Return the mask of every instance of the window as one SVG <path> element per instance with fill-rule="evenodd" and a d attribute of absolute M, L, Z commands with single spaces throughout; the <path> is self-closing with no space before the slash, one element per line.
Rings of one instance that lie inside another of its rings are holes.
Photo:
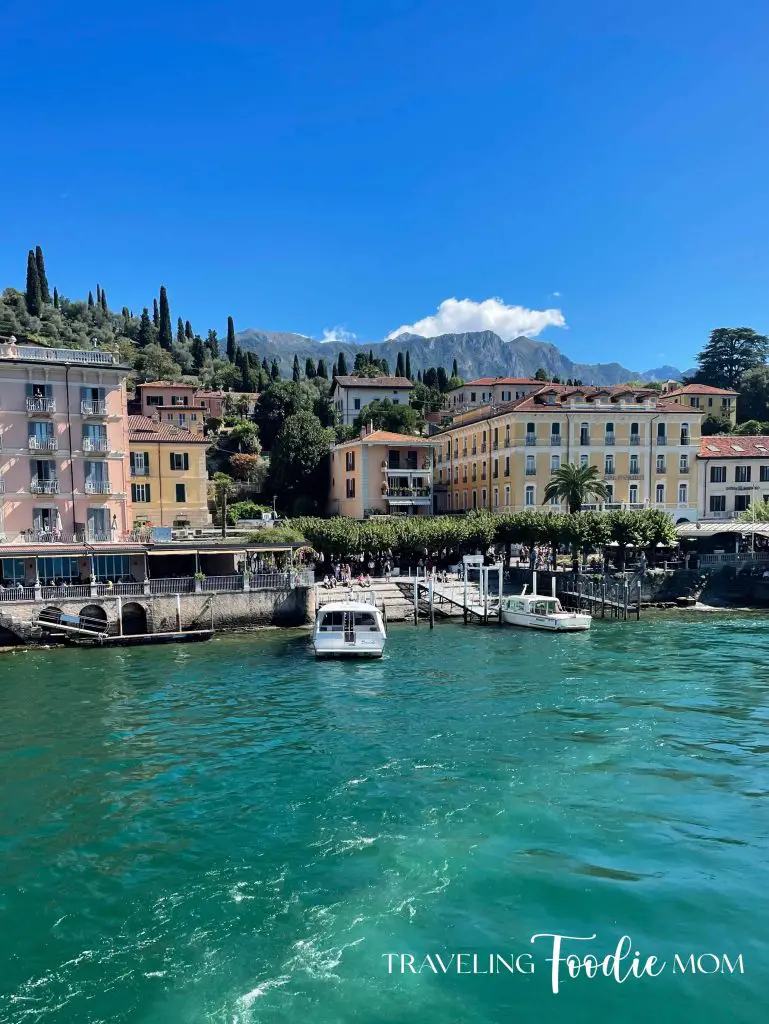
<path fill-rule="evenodd" d="M 590 441 L 589 429 L 589 425 L 587 422 L 583 422 L 580 427 L 580 445 L 589 445 Z"/>
<path fill-rule="evenodd" d="M 638 445 L 640 442 L 640 436 L 639 423 L 635 422 L 636 423 L 631 423 L 630 430 L 630 445 Z"/>
<path fill-rule="evenodd" d="M 588 456 L 585 454 L 581 454 L 580 457 L 580 466 L 585 468 L 588 464 Z"/>
<path fill-rule="evenodd" d="M 561 441 L 560 432 L 560 422 L 553 422 L 551 425 L 551 444 L 556 445 L 560 445 Z"/>
<path fill-rule="evenodd" d="M 463 491 L 463 509 L 467 511 L 468 504 L 467 491 Z"/>
<path fill-rule="evenodd" d="M 477 491 L 473 489 L 472 494 L 472 505 L 473 509 L 477 509 Z"/>
<path fill-rule="evenodd" d="M 114 582 L 122 577 L 132 578 L 130 556 L 122 555 L 93 555 L 94 577 L 102 583 L 109 579 Z"/>
<path fill-rule="evenodd" d="M 769 465 L 762 465 L 759 469 L 759 478 L 760 482 L 769 482 Z"/>
<path fill-rule="evenodd" d="M 552 455 L 550 468 L 552 473 L 556 472 L 560 467 L 560 455 Z"/>
<path fill-rule="evenodd" d="M 186 503 L 186 485 L 182 483 L 178 483 L 175 485 L 176 503 Z"/>
<path fill-rule="evenodd" d="M 680 433 L 680 445 L 688 445 L 690 442 L 689 423 L 682 423 Z"/>
<path fill-rule="evenodd" d="M 536 425 L 533 421 L 526 424 L 526 444 L 536 444 Z"/>
<path fill-rule="evenodd" d="M 664 422 L 657 423 L 657 443 L 662 445 L 666 444 L 666 426 Z"/>
<path fill-rule="evenodd" d="M 508 424 L 505 429 L 505 447 L 510 447 L 510 425 Z"/>
<path fill-rule="evenodd" d="M 655 499 L 657 503 L 664 503 L 664 484 L 657 484 L 655 491 Z"/>
<path fill-rule="evenodd" d="M 609 483 L 606 486 L 606 503 L 612 503 L 614 499 L 614 493 L 613 484 Z"/>
<path fill-rule="evenodd" d="M 534 475 L 536 472 L 535 457 L 531 455 L 526 456 L 525 471 L 526 475 Z"/>
<path fill-rule="evenodd" d="M 145 402 L 147 406 L 163 406 L 163 399 L 161 395 L 145 395 Z"/>
<path fill-rule="evenodd" d="M 476 392 L 471 392 L 470 395 L 470 401 L 475 403 L 476 399 Z"/>
<path fill-rule="evenodd" d="M 41 582 L 45 581 L 50 585 L 54 585 L 56 580 L 76 581 L 80 583 L 79 559 L 70 557 L 40 557 L 38 561 L 38 574 Z"/>
<path fill-rule="evenodd" d="M 726 466 L 711 466 L 710 471 L 710 481 L 714 483 L 726 483 Z"/>
<path fill-rule="evenodd" d="M 499 465 L 499 461 L 496 457 L 493 461 L 493 478 L 497 479 L 499 474 L 498 469 Z M 495 505 L 497 504 L 495 501 Z"/>
<path fill-rule="evenodd" d="M 742 512 L 747 510 L 750 504 L 750 496 L 743 494 L 735 494 L 734 508 L 735 512 Z"/>
<path fill-rule="evenodd" d="M 349 499 L 355 497 L 355 478 L 351 477 L 346 479 L 346 497 Z"/>
<path fill-rule="evenodd" d="M 454 484 L 458 484 L 458 466 L 454 466 Z"/>
<path fill-rule="evenodd" d="M 510 456 L 505 457 L 504 471 L 504 475 L 508 477 L 510 476 Z"/>
<path fill-rule="evenodd" d="M 637 454 L 630 455 L 629 466 L 629 474 L 639 474 L 639 458 Z"/>
<path fill-rule="evenodd" d="M 132 501 L 136 503 L 148 503 L 151 501 L 150 492 L 150 484 L 148 483 L 136 484 L 138 483 L 132 483 L 131 487 L 132 495 Z"/>
<path fill-rule="evenodd" d="M 607 422 L 605 428 L 605 443 L 611 445 L 615 443 L 615 439 L 614 422 Z"/>
<path fill-rule="evenodd" d="M 0 561 L 2 569 L 2 579 L 6 582 L 11 581 L 25 583 L 25 559 L 9 559 L 5 558 Z"/>
<path fill-rule="evenodd" d="M 170 455 L 170 469 L 176 471 L 185 470 L 189 470 L 189 457 L 188 453 L 172 453 Z"/>
<path fill-rule="evenodd" d="M 192 413 L 190 416 L 191 421 L 196 422 L 197 422 L 197 415 L 196 413 Z"/>
<path fill-rule="evenodd" d="M 509 507 L 510 503 L 510 496 L 511 490 L 509 485 L 506 485 L 504 491 L 504 498 L 505 506 Z"/>
<path fill-rule="evenodd" d="M 632 504 L 638 504 L 638 486 L 634 484 L 629 486 L 629 502 Z"/>
<path fill-rule="evenodd" d="M 496 486 L 493 490 L 493 508 L 497 508 L 499 504 L 499 491 Z"/>
<path fill-rule="evenodd" d="M 746 483 L 751 481 L 751 466 L 735 466 L 735 483 Z"/>
<path fill-rule="evenodd" d="M 688 473 L 689 469 L 688 455 L 682 454 L 679 460 L 679 471 L 682 473 Z"/>
<path fill-rule="evenodd" d="M 665 473 L 665 459 L 664 455 L 657 455 L 656 460 L 656 471 L 659 473 Z"/>
<path fill-rule="evenodd" d="M 354 401 L 354 410 L 359 411 L 361 407 L 361 399 L 359 398 L 355 398 Z"/>
<path fill-rule="evenodd" d="M 613 475 L 615 470 L 614 456 L 610 454 L 605 456 L 605 466 L 604 471 L 606 475 Z"/>
<path fill-rule="evenodd" d="M 477 463 L 473 463 L 472 466 L 472 481 L 476 481 L 477 477 Z"/>
<path fill-rule="evenodd" d="M 189 401 L 187 396 L 172 396 L 171 403 L 174 406 L 188 406 Z"/>
<path fill-rule="evenodd" d="M 709 499 L 709 508 L 710 512 L 726 512 L 726 495 L 711 495 Z"/>
<path fill-rule="evenodd" d="M 686 483 L 680 483 L 678 490 L 678 499 L 679 503 L 686 503 L 688 495 L 688 488 Z"/>
<path fill-rule="evenodd" d="M 167 413 L 167 419 L 169 422 L 173 422 L 173 413 Z"/>
<path fill-rule="evenodd" d="M 487 492 L 486 488 L 482 488 L 482 507 L 485 508 L 487 504 Z"/>
<path fill-rule="evenodd" d="M 345 467 L 347 472 L 354 471 L 355 467 L 355 451 L 348 451 L 345 455 L 345 460 L 346 464 Z"/>
<path fill-rule="evenodd" d="M 527 485 L 525 489 L 525 506 L 533 506 L 535 503 L 535 488 L 531 485 Z"/>
<path fill-rule="evenodd" d="M 182 413 L 181 412 L 178 416 L 179 425 L 183 427 L 186 427 L 186 414 Z"/>

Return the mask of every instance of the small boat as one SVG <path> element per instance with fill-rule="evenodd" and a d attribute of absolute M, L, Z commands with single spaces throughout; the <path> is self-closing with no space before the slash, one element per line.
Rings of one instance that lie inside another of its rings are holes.
<path fill-rule="evenodd" d="M 317 611 L 313 635 L 313 646 L 316 657 L 361 657 L 378 658 L 383 655 L 386 638 L 386 625 L 383 615 L 376 606 L 376 598 L 373 591 L 339 600 L 334 600 L 322 604 Z"/>
<path fill-rule="evenodd" d="M 582 631 L 590 629 L 592 622 L 592 616 L 586 613 L 565 611 L 555 595 L 555 579 L 553 579 L 553 592 L 551 596 L 536 594 L 536 573 L 533 573 L 533 592 L 528 594 L 526 584 L 521 594 L 504 598 L 502 604 L 502 620 L 508 624 L 552 631 Z"/>

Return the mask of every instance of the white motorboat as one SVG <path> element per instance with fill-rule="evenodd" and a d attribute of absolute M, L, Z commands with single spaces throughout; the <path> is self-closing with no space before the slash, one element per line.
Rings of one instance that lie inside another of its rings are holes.
<path fill-rule="evenodd" d="M 386 638 L 386 624 L 382 614 L 376 606 L 376 597 L 373 591 L 352 595 L 342 600 L 331 600 L 321 604 L 317 612 L 313 634 L 313 646 L 316 657 L 362 657 L 379 658 L 383 655 Z"/>
<path fill-rule="evenodd" d="M 533 573 L 533 592 L 528 594 L 526 584 L 521 594 L 504 598 L 502 602 L 502 618 L 505 623 L 525 627 L 553 631 L 582 631 L 590 629 L 592 622 L 592 616 L 586 613 L 565 611 L 555 595 L 555 582 L 553 578 L 553 592 L 551 596 L 536 594 L 536 573 Z"/>

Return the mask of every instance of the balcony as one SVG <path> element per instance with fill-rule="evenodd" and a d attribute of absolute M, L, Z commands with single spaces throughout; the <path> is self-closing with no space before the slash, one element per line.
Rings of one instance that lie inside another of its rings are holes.
<path fill-rule="evenodd" d="M 51 414 L 56 412 L 56 404 L 55 399 L 39 396 L 31 396 L 26 398 L 26 410 L 28 414 Z"/>
<path fill-rule="evenodd" d="M 59 493 L 59 483 L 57 479 L 45 479 L 36 477 L 31 480 L 30 487 L 30 493 L 40 495 L 51 495 Z"/>
<path fill-rule="evenodd" d="M 561 446 L 561 434 L 551 434 L 550 441 L 550 446 Z"/>
<path fill-rule="evenodd" d="M 46 436 L 31 435 L 28 439 L 28 447 L 30 451 L 54 451 L 58 449 L 58 439 L 53 434 Z"/>
<path fill-rule="evenodd" d="M 477 446 L 473 444 L 471 451 L 472 456 L 476 456 L 477 454 Z"/>
<path fill-rule="evenodd" d="M 642 478 L 642 474 L 640 472 L 636 471 L 632 471 L 628 474 L 628 478 L 632 480 L 636 479 L 640 479 Z"/>
<path fill-rule="evenodd" d="M 667 440 L 666 436 L 659 436 L 658 434 L 657 439 L 657 445 L 660 446 L 666 446 L 667 444 Z"/>
<path fill-rule="evenodd" d="M 90 401 L 84 400 L 81 403 L 81 415 L 84 417 L 104 417 L 107 413 L 106 406 L 106 402 L 103 400 Z"/>
<path fill-rule="evenodd" d="M 92 495 L 107 495 L 111 494 L 111 483 L 107 480 L 101 480 L 87 479 L 85 482 L 85 493 Z"/>
<path fill-rule="evenodd" d="M 680 437 L 680 446 L 689 446 L 691 443 L 691 438 L 689 434 L 684 434 L 682 433 Z"/>
<path fill-rule="evenodd" d="M 83 451 L 93 453 L 107 453 L 110 451 L 109 442 L 107 438 L 83 437 Z"/>
<path fill-rule="evenodd" d="M 150 474 L 149 467 L 144 466 L 142 467 L 132 467 L 130 473 L 131 477 L 148 477 Z"/>
<path fill-rule="evenodd" d="M 666 472 L 666 468 L 664 463 L 660 463 L 658 462 L 656 466 L 656 473 L 660 474 L 664 474 Z"/>
<path fill-rule="evenodd" d="M 610 467 L 606 467 L 604 471 L 604 476 L 611 477 L 615 476 L 615 471 L 614 467 L 608 468 Z"/>
<path fill-rule="evenodd" d="M 590 445 L 590 439 L 588 434 L 581 434 L 579 444 L 584 447 Z"/>
<path fill-rule="evenodd" d="M 487 449 L 487 444 L 486 442 L 482 442 L 480 447 L 481 453 L 485 453 Z"/>
<path fill-rule="evenodd" d="M 527 433 L 525 437 L 525 445 L 536 445 L 536 434 L 532 433 Z"/>
<path fill-rule="evenodd" d="M 630 438 L 630 445 L 636 446 L 640 445 L 640 435 L 631 433 Z"/>
<path fill-rule="evenodd" d="M 0 475 L 0 494 L 6 493 L 5 492 L 5 486 L 4 477 Z"/>
<path fill-rule="evenodd" d="M 497 440 L 493 441 L 493 451 L 498 451 L 499 449 L 499 443 Z"/>
<path fill-rule="evenodd" d="M 528 465 L 525 469 L 525 475 L 528 476 L 536 476 L 536 467 L 528 467 Z"/>
<path fill-rule="evenodd" d="M 609 445 L 611 446 L 615 445 L 616 434 L 612 433 L 605 433 L 605 445 Z"/>
<path fill-rule="evenodd" d="M 113 366 L 120 365 L 119 357 L 113 353 L 96 350 L 90 350 L 56 349 L 39 346 L 26 346 L 16 345 L 15 351 L 11 351 L 11 345 L 1 345 L 0 350 L 0 359 L 19 359 L 46 362 L 72 363 L 92 365 Z"/>
<path fill-rule="evenodd" d="M 679 468 L 679 473 L 688 474 L 690 470 L 690 468 L 688 464 L 686 465 L 680 465 Z"/>

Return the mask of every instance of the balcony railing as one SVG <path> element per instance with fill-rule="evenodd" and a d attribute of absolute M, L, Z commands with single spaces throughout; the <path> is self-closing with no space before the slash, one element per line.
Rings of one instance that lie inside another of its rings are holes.
<path fill-rule="evenodd" d="M 48 479 L 32 478 L 30 485 L 30 492 L 38 495 L 46 494 L 50 495 L 59 493 L 59 482 L 55 479 Z"/>
<path fill-rule="evenodd" d="M 31 396 L 26 398 L 26 409 L 29 414 L 47 414 L 56 412 L 56 403 L 55 399 L 46 397 Z"/>
<path fill-rule="evenodd" d="M 551 434 L 550 443 L 551 446 L 561 446 L 561 434 Z"/>
<path fill-rule="evenodd" d="M 499 442 L 500 441 L 496 440 L 492 442 L 493 450 L 495 451 L 499 450 Z"/>
<path fill-rule="evenodd" d="M 588 434 L 581 434 L 580 437 L 580 442 L 579 442 L 581 446 L 590 446 L 590 439 Z"/>
<path fill-rule="evenodd" d="M 386 499 L 408 497 L 429 498 L 431 495 L 431 488 L 427 487 L 405 487 L 397 488 L 398 487 L 389 489 Z"/>
<path fill-rule="evenodd" d="M 666 472 L 666 468 L 664 463 L 659 463 L 659 461 L 656 465 L 656 472 L 659 473 L 664 473 Z"/>
<path fill-rule="evenodd" d="M 480 447 L 481 451 L 481 453 L 485 453 L 487 449 L 487 444 L 486 442 L 482 442 Z"/>
<path fill-rule="evenodd" d="M 471 451 L 472 456 L 476 456 L 477 454 L 477 446 L 473 444 Z"/>
<path fill-rule="evenodd" d="M 130 473 L 131 477 L 146 477 L 150 475 L 149 467 L 145 466 L 140 467 L 132 467 Z"/>
<path fill-rule="evenodd" d="M 690 468 L 688 464 L 686 465 L 680 465 L 679 468 L 679 472 L 688 474 L 690 470 Z"/>
<path fill-rule="evenodd" d="M 615 471 L 614 467 L 608 468 L 610 467 L 605 467 L 604 474 L 606 476 L 612 476 L 612 478 L 615 474 Z"/>
<path fill-rule="evenodd" d="M 630 445 L 636 446 L 640 444 L 640 434 L 630 434 Z"/>
<path fill-rule="evenodd" d="M 680 438 L 680 446 L 686 446 L 690 445 L 691 441 L 690 435 L 681 433 Z"/>
<path fill-rule="evenodd" d="M 527 433 L 525 439 L 525 445 L 536 445 L 536 434 L 532 433 Z"/>
<path fill-rule="evenodd" d="M 52 451 L 58 449 L 58 439 L 53 434 L 45 436 L 30 435 L 28 439 L 28 448 L 32 451 Z"/>
<path fill-rule="evenodd" d="M 96 365 L 119 365 L 119 358 L 112 353 L 89 349 L 85 350 L 57 349 L 40 346 L 17 346 L 14 355 L 9 351 L 10 345 L 1 345 L 0 350 L 0 358 L 7 359 L 17 359 L 53 362 L 65 362 Z"/>
<path fill-rule="evenodd" d="M 107 480 L 99 480 L 87 479 L 85 482 L 85 493 L 95 495 L 107 495 L 111 494 L 111 483 Z"/>
<path fill-rule="evenodd" d="M 657 438 L 657 445 L 660 446 L 664 446 L 667 444 L 667 440 L 666 436 L 662 436 L 658 435 Z"/>
<path fill-rule="evenodd" d="M 103 400 L 97 400 L 93 401 L 83 400 L 81 403 L 81 415 L 85 417 L 100 417 L 106 415 L 106 402 Z"/>
<path fill-rule="evenodd" d="M 83 437 L 83 451 L 88 452 L 96 452 L 107 453 L 110 451 L 109 440 L 105 437 L 89 437 Z"/>
<path fill-rule="evenodd" d="M 615 441 L 616 435 L 613 433 L 605 433 L 605 445 L 615 445 Z"/>
<path fill-rule="evenodd" d="M 462 452 L 462 457 L 467 457 L 467 448 L 468 447 L 464 446 Z"/>
<path fill-rule="evenodd" d="M 636 470 L 635 471 L 631 471 L 628 475 L 630 480 L 631 479 L 641 479 L 642 475 L 641 473 Z"/>
<path fill-rule="evenodd" d="M 537 471 L 536 472 L 536 467 L 528 467 L 528 465 L 525 469 L 525 475 L 530 476 L 535 476 Z"/>

